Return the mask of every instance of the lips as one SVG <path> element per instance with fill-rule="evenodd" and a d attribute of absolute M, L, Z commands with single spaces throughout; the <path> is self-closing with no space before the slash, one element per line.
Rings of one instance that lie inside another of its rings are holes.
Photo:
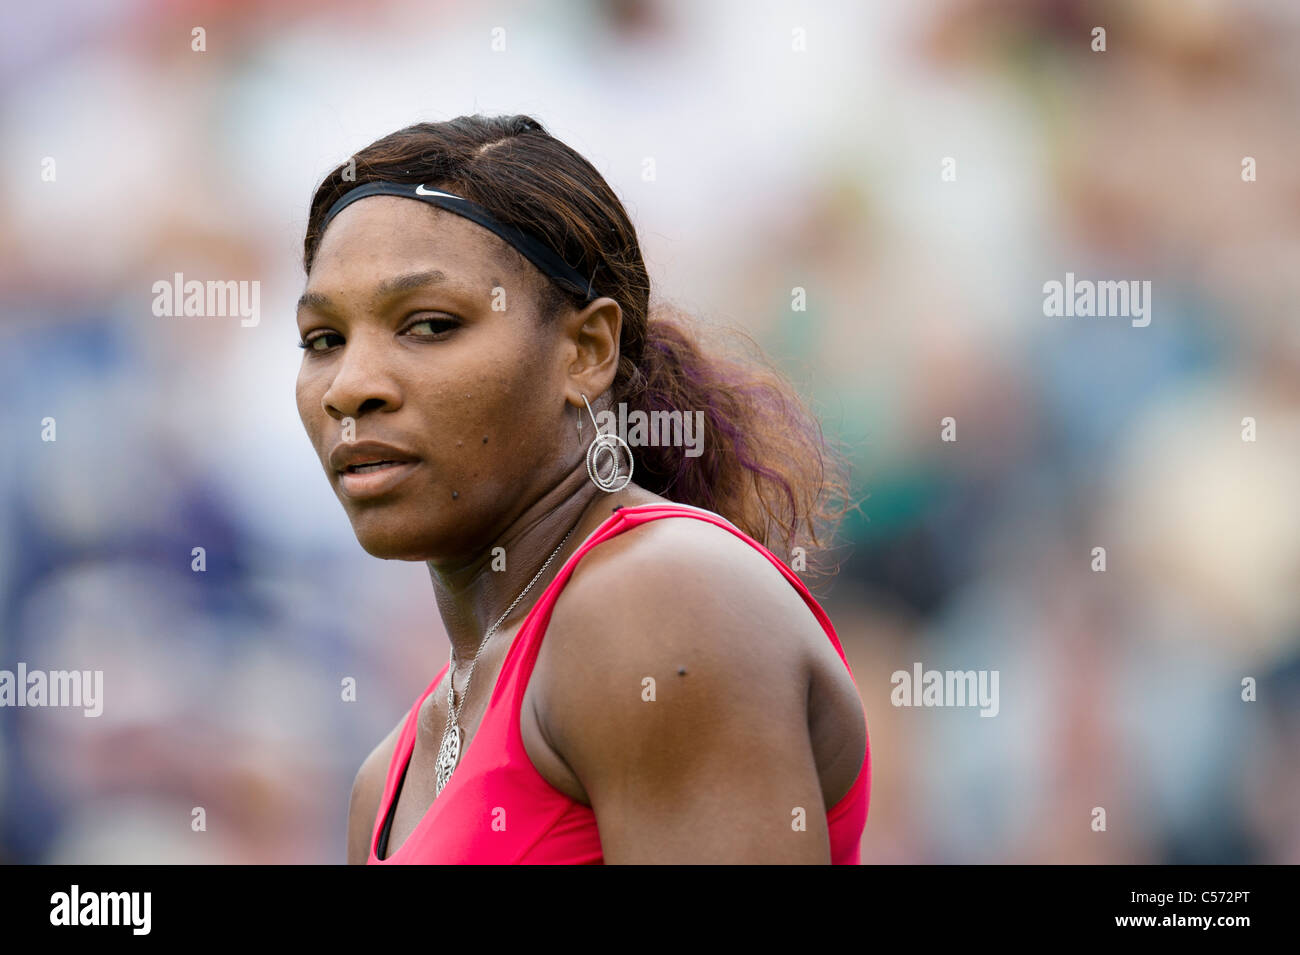
<path fill-rule="evenodd" d="M 387 466 L 417 462 L 419 458 L 413 454 L 395 446 L 375 441 L 364 441 L 349 443 L 340 443 L 331 450 L 328 460 L 332 469 L 339 472 L 352 473 L 366 473 Z"/>
<path fill-rule="evenodd" d="M 339 486 L 343 494 L 352 499 L 357 500 L 380 497 L 393 490 L 421 465 L 421 460 L 409 452 L 395 446 L 373 441 L 338 444 L 329 454 L 329 464 L 338 476 Z"/>
<path fill-rule="evenodd" d="M 388 460 L 361 464 L 353 464 L 346 467 L 345 472 L 354 474 L 367 473 L 391 466 L 399 462 Z"/>

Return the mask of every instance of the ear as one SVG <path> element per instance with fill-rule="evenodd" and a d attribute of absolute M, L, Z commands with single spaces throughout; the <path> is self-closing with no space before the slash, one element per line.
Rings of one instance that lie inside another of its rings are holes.
<path fill-rule="evenodd" d="M 622 319 L 621 307 L 613 298 L 601 297 L 563 319 L 562 335 L 571 358 L 567 367 L 566 400 L 577 407 L 585 409 L 581 396 L 585 394 L 592 403 L 612 385 L 618 368 Z"/>

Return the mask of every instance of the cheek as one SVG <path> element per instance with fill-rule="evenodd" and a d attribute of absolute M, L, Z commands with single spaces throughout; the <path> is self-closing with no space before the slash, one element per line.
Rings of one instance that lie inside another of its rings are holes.
<path fill-rule="evenodd" d="M 444 377 L 435 382 L 428 382 L 420 388 L 421 421 L 428 430 L 428 435 L 447 458 L 461 465 L 474 467 L 500 453 L 516 440 L 518 411 L 521 400 L 513 381 L 505 380 L 488 365 L 461 368 L 454 378 Z"/>
<path fill-rule="evenodd" d="M 430 429 L 430 435 L 448 467 L 445 473 L 456 473 L 460 480 L 487 480 L 489 474 L 500 478 L 525 474 L 536 469 L 541 459 L 549 457 L 553 439 L 547 396 L 553 391 L 548 375 L 536 362 L 523 366 L 516 360 L 481 360 L 459 368 L 455 376 L 429 380 L 420 388 L 423 419 Z"/>
<path fill-rule="evenodd" d="M 320 390 L 312 381 L 310 377 L 300 372 L 296 382 L 295 391 L 295 399 L 300 419 L 306 432 L 313 444 L 317 444 L 321 417 L 324 413 L 320 404 Z"/>
<path fill-rule="evenodd" d="M 548 437 L 541 423 L 549 416 L 547 410 L 553 388 L 546 369 L 533 353 L 528 353 L 523 361 L 503 362 L 482 370 L 475 395 L 476 417 L 505 434 L 512 435 L 518 444 L 524 446 Z"/>

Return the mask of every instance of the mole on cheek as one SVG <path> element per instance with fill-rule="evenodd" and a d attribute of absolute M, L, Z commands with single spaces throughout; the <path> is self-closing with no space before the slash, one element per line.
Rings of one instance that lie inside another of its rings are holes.
<path fill-rule="evenodd" d="M 482 439 L 482 444 L 487 444 L 489 439 L 487 435 L 484 435 Z"/>

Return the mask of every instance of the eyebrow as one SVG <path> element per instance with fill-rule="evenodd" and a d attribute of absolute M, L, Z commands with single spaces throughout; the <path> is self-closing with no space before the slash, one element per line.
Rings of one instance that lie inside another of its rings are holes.
<path fill-rule="evenodd" d="M 375 288 L 371 302 L 377 302 L 387 297 L 437 284 L 445 284 L 448 280 L 447 275 L 440 270 L 433 269 L 416 272 L 406 273 L 383 280 Z M 312 308 L 324 310 L 334 310 L 333 300 L 321 292 L 306 291 L 300 297 L 297 304 L 297 309 Z"/>

